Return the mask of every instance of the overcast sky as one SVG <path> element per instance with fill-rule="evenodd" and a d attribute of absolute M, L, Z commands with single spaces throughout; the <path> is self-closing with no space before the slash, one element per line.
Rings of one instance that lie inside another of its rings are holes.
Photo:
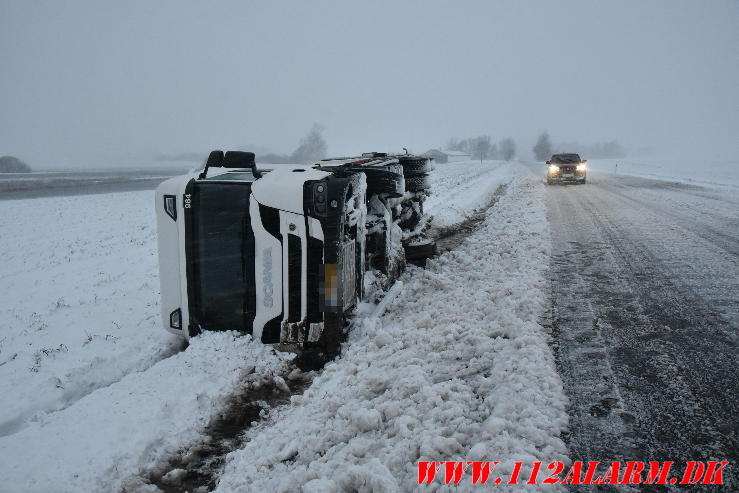
<path fill-rule="evenodd" d="M 143 165 L 155 154 L 195 153 L 257 145 L 279 152 L 290 152 L 315 121 L 324 125 L 330 153 L 339 154 L 407 147 L 419 152 L 444 144 L 449 138 L 489 134 L 496 140 L 511 135 L 528 151 L 541 131 L 548 130 L 553 140 L 588 143 L 616 139 L 632 150 L 652 144 L 660 156 L 683 154 L 735 158 L 739 153 L 739 1 L 528 1 L 293 1 L 196 2 L 192 1 L 0 1 L 0 155 L 13 154 L 36 167 L 114 165 L 141 159 Z"/>

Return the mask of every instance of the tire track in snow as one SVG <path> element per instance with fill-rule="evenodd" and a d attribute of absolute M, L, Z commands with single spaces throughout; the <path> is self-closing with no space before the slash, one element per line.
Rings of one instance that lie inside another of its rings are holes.
<path fill-rule="evenodd" d="M 196 443 L 206 425 L 216 419 L 219 411 L 225 407 L 228 396 L 237 394 L 244 384 L 283 374 L 291 358 L 246 337 L 231 333 L 211 332 L 193 338 L 187 349 L 157 363 L 145 372 L 131 373 L 118 382 L 88 395 L 62 411 L 57 412 L 11 436 L 0 438 L 3 459 L 0 463 L 0 476 L 17 491 L 39 492 L 118 491 L 131 483 L 130 479 L 142 470 L 147 470 L 163 457 L 170 457 L 185 443 Z"/>
<path fill-rule="evenodd" d="M 137 366 L 118 373 L 108 378 L 97 379 L 86 385 L 78 386 L 68 391 L 64 391 L 61 397 L 45 405 L 36 404 L 31 408 L 6 421 L 0 422 L 0 438 L 13 435 L 32 425 L 35 416 L 44 415 L 43 419 L 47 419 L 55 414 L 65 410 L 80 400 L 98 391 L 103 390 L 117 383 L 131 373 L 144 373 L 158 363 L 171 357 L 185 350 L 187 346 L 186 340 L 181 340 L 164 349 L 156 358 L 139 362 Z M 95 374 L 97 370 L 111 365 L 110 361 L 98 360 L 89 366 L 76 369 L 76 373 L 86 373 Z"/>

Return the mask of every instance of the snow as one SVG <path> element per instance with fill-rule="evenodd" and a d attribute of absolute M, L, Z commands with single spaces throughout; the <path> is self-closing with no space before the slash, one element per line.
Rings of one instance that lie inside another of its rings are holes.
<path fill-rule="evenodd" d="M 654 179 L 672 181 L 727 190 L 736 193 L 739 188 L 739 160 L 726 160 L 682 159 L 647 158 L 628 158 L 624 159 L 594 159 L 587 161 L 593 170 L 614 174 L 616 170 L 616 164 L 618 164 L 617 174 L 628 175 Z"/>
<path fill-rule="evenodd" d="M 17 433 L 0 439 L 3 459 L 0 463 L 0 474 L 5 485 L 12 485 L 15 491 L 37 492 L 118 491 L 144 469 L 154 467 L 161 458 L 176 453 L 180 445 L 201 439 L 200 432 L 224 405 L 228 396 L 266 374 L 283 372 L 286 359 L 293 357 L 233 333 L 210 332 L 193 339 L 188 349 L 158 363 L 144 372 L 134 372 L 115 383 L 90 394 L 63 410 L 46 416 Z"/>
<path fill-rule="evenodd" d="M 444 228 L 462 222 L 476 209 L 486 206 L 499 185 L 510 180 L 512 164 L 504 161 L 483 161 L 482 164 L 480 160 L 441 164 L 436 164 L 435 169 L 430 175 L 432 194 L 424 204 L 424 210 L 433 216 L 433 226 L 437 228 Z"/>
<path fill-rule="evenodd" d="M 293 396 L 290 405 L 273 410 L 266 421 L 246 432 L 249 440 L 243 448 L 231 453 L 216 491 L 402 491 L 416 488 L 416 463 L 420 460 L 454 460 L 477 459 L 500 460 L 500 472 L 512 471 L 512 461 L 566 460 L 566 448 L 559 436 L 567 426 L 566 401 L 548 344 L 548 334 L 537 322 L 545 307 L 550 238 L 539 178 L 517 177 L 479 230 L 472 234 L 462 246 L 432 261 L 426 269 L 410 268 L 384 314 L 371 316 L 350 334 L 340 359 L 329 364 L 303 395 Z M 454 487 L 463 491 L 471 486 L 471 482 Z M 438 482 L 427 487 L 432 491 L 443 486 Z"/>
<path fill-rule="evenodd" d="M 110 385 L 132 371 L 143 371 L 182 348 L 180 340 L 160 329 L 153 192 L 131 192 L 115 194 L 0 201 L 0 249 L 3 253 L 0 263 L 0 391 L 4 402 L 0 409 L 0 437 L 14 433 L 34 422 L 44 419 L 45 414 L 64 408 L 98 388 Z"/>
<path fill-rule="evenodd" d="M 154 490 L 140 476 L 201 439 L 206 424 L 224 408 L 230 398 L 268 380 L 287 393 L 293 374 L 288 375 L 291 356 L 232 333 L 207 333 L 193 339 L 189 347 L 160 327 L 153 191 L 0 201 L 0 247 L 4 253 L 0 263 L 0 390 L 4 398 L 0 413 L 0 472 L 4 485 L 18 491 L 114 491 L 126 487 Z M 426 271 L 412 267 L 379 306 L 363 305 L 366 321 L 352 333 L 342 357 L 328 366 L 305 395 L 293 397 L 292 405 L 277 409 L 265 424 L 252 429 L 252 442 L 232 455 L 220 489 L 244 489 L 334 491 L 339 487 L 382 490 L 407 489 L 415 479 L 415 460 L 486 457 L 501 461 L 564 458 L 565 449 L 558 437 L 565 424 L 564 401 L 542 328 L 536 323 L 544 302 L 543 283 L 550 240 L 537 187 L 519 176 L 486 223 L 462 247 L 434 260 Z M 442 165 L 430 176 L 435 194 L 426 204 L 438 228 L 458 222 L 486 203 L 498 186 L 511 180 L 512 165 L 500 162 L 471 162 Z M 174 469 L 166 478 L 175 482 L 182 471 Z"/>

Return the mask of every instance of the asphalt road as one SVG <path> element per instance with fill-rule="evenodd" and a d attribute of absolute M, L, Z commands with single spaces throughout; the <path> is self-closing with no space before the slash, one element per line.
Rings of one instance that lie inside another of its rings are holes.
<path fill-rule="evenodd" d="M 189 170 L 183 167 L 154 168 L 154 167 L 138 169 L 111 169 L 80 171 L 54 171 L 27 173 L 0 173 L 0 200 L 8 200 L 93 194 L 103 194 L 128 191 L 153 190 L 163 181 L 173 176 L 184 174 Z"/>
<path fill-rule="evenodd" d="M 739 452 L 739 372 L 737 362 L 737 328 L 739 324 L 739 194 L 721 193 L 694 186 L 591 172 L 588 184 L 546 186 L 546 195 L 553 242 L 551 278 L 553 345 L 570 404 L 571 428 L 568 438 L 572 460 L 670 460 L 678 463 L 690 460 L 731 460 L 727 473 L 732 484 L 724 491 L 739 491 L 737 476 Z"/>

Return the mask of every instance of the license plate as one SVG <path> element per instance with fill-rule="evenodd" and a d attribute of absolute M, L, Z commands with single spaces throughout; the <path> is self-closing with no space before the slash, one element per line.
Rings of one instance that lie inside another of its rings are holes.
<path fill-rule="evenodd" d="M 574 174 L 570 173 L 565 174 L 561 175 L 565 178 L 570 178 L 574 177 Z"/>

